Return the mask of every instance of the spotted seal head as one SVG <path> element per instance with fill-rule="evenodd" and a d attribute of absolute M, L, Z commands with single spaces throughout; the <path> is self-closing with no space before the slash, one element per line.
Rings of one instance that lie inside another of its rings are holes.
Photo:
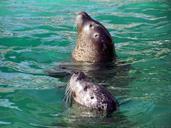
<path fill-rule="evenodd" d="M 112 95 L 107 89 L 100 85 L 97 85 L 90 81 L 89 80 L 87 76 L 82 72 L 76 72 L 78 73 L 74 73 L 71 77 L 68 85 L 66 91 L 67 91 L 66 95 L 70 94 L 71 98 L 77 103 L 90 109 L 99 111 L 107 114 L 111 114 L 112 112 L 117 110 L 118 108 L 118 104 L 114 97 Z"/>
<path fill-rule="evenodd" d="M 72 54 L 72 57 L 75 61 L 84 62 L 96 63 L 110 61 L 112 61 L 116 58 L 114 45 L 112 42 L 112 38 L 110 34 L 106 28 L 100 23 L 97 21 L 93 19 L 85 12 L 80 12 L 76 17 L 76 22 L 78 34 L 76 45 L 76 46 Z"/>

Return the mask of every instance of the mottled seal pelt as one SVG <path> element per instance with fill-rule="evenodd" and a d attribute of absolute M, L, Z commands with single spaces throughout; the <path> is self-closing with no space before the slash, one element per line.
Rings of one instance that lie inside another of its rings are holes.
<path fill-rule="evenodd" d="M 106 28 L 99 22 L 90 17 L 86 12 L 81 12 L 77 14 L 75 22 L 76 22 L 77 32 L 77 39 L 75 47 L 72 52 L 72 62 L 61 62 L 56 66 L 52 69 L 48 70 L 46 70 L 46 72 L 49 76 L 62 78 L 63 77 L 72 75 L 72 71 L 82 71 L 87 74 L 93 71 L 93 74 L 99 74 L 95 72 L 97 72 L 101 71 L 101 69 L 104 71 L 112 66 L 114 70 L 114 72 L 117 65 L 118 65 L 118 61 L 116 55 L 114 43 L 110 34 Z"/>
<path fill-rule="evenodd" d="M 68 97 L 75 101 L 77 103 L 83 106 L 93 110 L 98 110 L 96 111 L 102 112 L 108 115 L 109 114 L 110 114 L 118 109 L 118 104 L 116 100 L 112 95 L 106 88 L 101 85 L 94 84 L 94 83 L 90 81 L 86 75 L 82 72 L 75 72 L 71 77 L 68 85 L 66 89 L 66 96 L 68 100 Z"/>
<path fill-rule="evenodd" d="M 114 45 L 112 41 L 112 38 L 110 34 L 106 28 L 100 23 L 97 21 L 93 19 L 85 12 L 80 12 L 76 17 L 76 22 L 78 35 L 76 45 L 72 55 L 73 60 L 79 62 L 89 62 L 91 63 L 108 62 L 112 61 L 116 59 L 115 49 Z"/>

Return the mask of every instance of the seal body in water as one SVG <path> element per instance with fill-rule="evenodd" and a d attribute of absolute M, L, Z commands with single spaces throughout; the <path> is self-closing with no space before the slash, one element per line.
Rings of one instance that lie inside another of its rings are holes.
<path fill-rule="evenodd" d="M 89 80 L 87 76 L 82 72 L 76 72 L 78 73 L 73 73 L 73 74 L 70 79 L 69 84 L 67 87 L 66 92 L 66 96 L 71 98 L 77 103 L 81 105 L 91 109 L 93 110 L 97 110 L 98 112 L 102 112 L 108 115 L 109 114 L 110 114 L 118 109 L 118 104 L 116 100 L 112 95 L 107 89 L 100 85 L 97 85 L 90 81 Z"/>
<path fill-rule="evenodd" d="M 110 34 L 106 28 L 100 23 L 97 21 L 93 19 L 85 12 L 80 12 L 76 17 L 76 22 L 78 34 L 77 43 L 76 41 L 76 46 L 72 54 L 72 58 L 76 61 L 83 62 L 97 63 L 101 62 L 112 61 L 116 59 L 115 50 L 114 44 L 113 44 L 111 35 Z"/>
<path fill-rule="evenodd" d="M 115 64 L 117 63 L 115 49 L 114 43 L 112 42 L 112 38 L 110 34 L 106 28 L 100 23 L 97 21 L 93 19 L 85 12 L 79 12 L 76 17 L 77 33 L 77 38 L 76 45 L 72 53 L 72 55 L 73 61 L 71 62 L 60 63 L 52 69 L 46 71 L 47 74 L 54 77 L 58 77 L 63 78 L 63 77 L 72 75 L 72 71 L 82 71 L 87 74 L 85 75 L 91 76 L 93 70 L 93 74 L 98 74 L 97 77 L 99 77 L 99 71 L 103 70 L 105 72 L 105 70 L 111 68 L 111 64 L 114 69 L 115 72 L 115 67 L 117 67 Z M 109 74 L 108 73 L 104 73 L 107 74 Z"/>

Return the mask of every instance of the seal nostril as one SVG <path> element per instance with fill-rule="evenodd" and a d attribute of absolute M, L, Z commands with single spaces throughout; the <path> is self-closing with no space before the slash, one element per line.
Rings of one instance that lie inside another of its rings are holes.
<path fill-rule="evenodd" d="M 72 72 L 77 75 L 78 74 L 80 73 L 77 71 Z"/>
<path fill-rule="evenodd" d="M 101 108 L 99 106 L 98 109 L 97 107 L 98 111 L 101 111 Z"/>

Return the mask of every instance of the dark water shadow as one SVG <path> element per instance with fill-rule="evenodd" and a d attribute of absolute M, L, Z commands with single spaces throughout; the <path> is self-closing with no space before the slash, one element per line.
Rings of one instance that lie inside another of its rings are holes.
<path fill-rule="evenodd" d="M 120 98 L 121 102 L 120 104 L 127 102 L 127 98 L 125 101 L 124 97 L 128 95 L 129 92 L 128 87 L 129 83 L 133 80 L 130 76 L 129 78 L 129 72 L 131 68 L 131 65 L 125 62 L 117 61 L 119 62 L 101 63 L 97 64 L 83 63 L 74 63 L 70 62 L 66 63 L 62 63 L 57 65 L 53 68 L 48 70 L 46 70 L 46 74 L 52 77 L 58 78 L 59 80 L 64 82 L 68 82 L 70 77 L 74 71 L 81 71 L 85 73 L 89 78 L 92 82 L 99 84 L 107 88 L 111 92 L 113 96 L 117 96 Z M 124 102 L 123 100 L 124 98 Z"/>
<path fill-rule="evenodd" d="M 116 79 L 116 82 L 120 80 L 118 79 L 128 78 L 128 73 L 131 67 L 129 66 L 131 65 L 124 62 L 120 62 L 114 63 L 115 62 L 105 63 L 99 63 L 95 64 L 87 63 L 80 63 L 66 62 L 57 65 L 51 69 L 46 70 L 45 73 L 50 76 L 53 77 L 61 79 L 59 80 L 67 79 L 71 76 L 73 72 L 77 72 L 80 71 L 85 73 L 91 80 L 105 85 L 106 81 L 107 83 L 107 84 L 115 81 Z M 124 86 L 122 85 L 118 84 L 121 86 Z M 116 85 L 118 85 L 117 82 Z M 124 81 L 126 80 L 121 80 Z"/>

